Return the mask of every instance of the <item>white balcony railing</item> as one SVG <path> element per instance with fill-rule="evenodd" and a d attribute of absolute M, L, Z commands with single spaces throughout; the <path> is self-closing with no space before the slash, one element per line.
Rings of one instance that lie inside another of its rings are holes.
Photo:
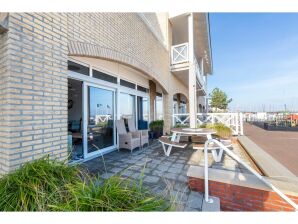
<path fill-rule="evenodd" d="M 189 62 L 189 47 L 188 43 L 184 43 L 176 45 L 175 45 L 171 47 L 171 65 L 176 65 Z M 194 58 L 194 64 L 196 77 L 200 84 L 202 89 L 206 91 L 206 77 L 204 77 L 203 72 L 201 66 L 197 60 L 195 56 Z"/>
<path fill-rule="evenodd" d="M 189 61 L 189 56 L 188 43 L 182 43 L 184 44 L 175 45 L 171 47 L 171 64 L 174 65 L 181 63 L 184 63 Z"/>
<path fill-rule="evenodd" d="M 211 124 L 218 123 L 222 123 L 229 127 L 232 131 L 233 135 L 243 135 L 243 114 L 241 113 L 197 113 L 197 126 L 204 125 L 202 124 L 213 123 Z M 187 113 L 183 114 L 173 114 L 173 126 L 179 125 L 188 126 L 189 124 L 189 115 L 190 114 Z"/>

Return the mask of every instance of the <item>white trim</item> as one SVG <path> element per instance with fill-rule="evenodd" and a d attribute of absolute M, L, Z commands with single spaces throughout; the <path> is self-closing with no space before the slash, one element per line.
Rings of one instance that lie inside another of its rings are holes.
<path fill-rule="evenodd" d="M 104 69 L 97 66 L 93 66 L 93 64 L 90 64 L 83 62 L 78 61 L 77 59 L 69 58 L 68 61 L 71 61 L 79 64 L 89 68 L 89 76 L 85 75 L 68 70 L 68 75 L 70 75 L 75 78 L 80 80 L 85 81 L 85 80 L 90 82 L 97 83 L 101 85 L 109 86 L 110 84 L 113 85 L 117 85 L 121 86 L 120 83 L 120 79 L 130 82 L 136 85 L 135 89 L 137 90 L 137 85 L 141 86 L 147 89 L 149 89 L 149 84 L 147 85 L 143 84 L 145 83 L 140 83 L 130 79 L 128 79 L 124 76 L 123 75 L 112 72 L 109 71 Z M 117 84 L 103 80 L 95 78 L 93 78 L 93 73 L 92 70 L 93 69 L 106 74 L 114 77 L 117 78 Z M 141 73 L 137 75 L 139 75 L 146 79 L 149 83 L 149 78 L 143 74 Z M 85 77 L 88 77 L 93 79 L 89 79 Z M 129 89 L 133 90 L 133 89 L 126 87 Z M 82 78 L 81 74 L 82 75 L 84 76 Z"/>
<path fill-rule="evenodd" d="M 143 13 L 137 13 L 139 17 L 140 17 L 147 27 L 162 46 L 167 50 L 167 47 L 166 40 L 162 40 L 160 36 L 161 35 L 158 35 L 156 31 L 151 24 L 151 23 L 146 17 Z"/>
<path fill-rule="evenodd" d="M 114 88 L 103 87 L 92 83 L 84 82 L 84 90 L 86 91 L 84 95 L 84 100 L 87 102 L 84 102 L 84 120 L 86 120 L 86 122 L 84 122 L 84 126 L 86 129 L 85 128 L 83 133 L 84 139 L 84 159 L 87 158 L 98 155 L 102 154 L 102 153 L 118 146 L 116 144 L 116 140 L 115 136 L 116 134 L 115 127 L 115 117 L 117 113 L 116 110 L 115 106 L 116 96 L 116 89 Z M 88 119 L 88 98 L 88 93 L 87 88 L 89 87 L 93 87 L 95 88 L 107 90 L 112 92 L 113 94 L 113 145 L 99 150 L 93 151 L 95 152 L 88 153 L 88 141 L 87 137 Z"/>
<path fill-rule="evenodd" d="M 109 88 L 117 88 L 118 86 L 119 85 L 111 82 L 110 82 L 99 79 L 94 78 L 89 76 L 84 75 L 70 71 L 68 71 L 68 77 L 73 78 L 78 80 L 83 81 L 90 83 L 100 85 Z"/>
<path fill-rule="evenodd" d="M 83 98 L 82 106 L 83 104 L 83 149 L 84 159 L 87 158 L 88 145 L 88 141 L 87 136 L 86 134 L 88 129 L 87 124 L 88 124 L 87 117 L 88 98 L 87 91 L 87 86 L 86 82 L 83 82 L 83 92 L 82 90 L 83 95 L 82 100 Z"/>
<path fill-rule="evenodd" d="M 93 70 L 92 72 L 93 67 L 90 63 L 89 65 L 89 76 L 92 77 L 93 77 Z"/>

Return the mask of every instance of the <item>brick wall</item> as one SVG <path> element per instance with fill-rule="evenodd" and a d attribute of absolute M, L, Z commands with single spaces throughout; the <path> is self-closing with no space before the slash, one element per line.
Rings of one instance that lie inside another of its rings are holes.
<path fill-rule="evenodd" d="M 40 157 L 49 154 L 53 157 L 61 159 L 66 159 L 67 153 L 67 57 L 67 35 L 66 31 L 67 23 L 67 19 L 66 15 L 54 13 L 36 13 L 32 14 L 24 13 L 11 13 L 9 17 L 9 30 L 7 35 L 9 66 L 9 73 L 4 74 L 6 79 L 4 101 L 0 104 L 7 112 L 4 117 L 4 122 L 1 126 L 2 132 L 5 136 L 2 140 L 2 149 L 8 153 L 9 170 L 2 168 L 2 173 L 17 168 L 23 163 Z"/>
<path fill-rule="evenodd" d="M 209 181 L 209 194 L 216 197 L 220 197 L 220 202 L 221 210 L 226 211 L 294 211 L 294 208 L 277 195 L 275 192 L 252 188 L 231 184 L 214 181 Z M 188 183 L 190 188 L 195 191 L 204 192 L 204 179 L 189 177 Z M 298 196 L 286 195 L 290 198 L 298 205 Z"/>
<path fill-rule="evenodd" d="M 166 93 L 164 103 L 165 125 L 168 130 L 171 124 L 172 104 L 173 94 L 177 91 L 184 93 L 186 88 L 169 71 L 170 58 L 169 49 L 170 42 L 162 41 L 170 32 L 167 13 L 145 13 L 144 15 L 149 22 L 150 26 L 136 13 L 9 13 L 8 33 L 0 35 L 0 58 L 1 62 L 0 73 L 1 77 L 0 82 L 0 105 L 1 109 L 0 116 L 0 175 L 18 167 L 25 162 L 36 159 L 48 154 L 55 158 L 66 159 L 67 155 L 67 60 L 69 55 L 96 57 L 119 62 L 130 66 L 147 75 L 151 79 L 160 84 Z"/>
<path fill-rule="evenodd" d="M 170 59 L 169 47 L 171 44 L 171 27 L 168 21 L 168 15 L 165 13 L 142 13 L 149 22 L 149 26 L 143 20 L 139 14 L 135 13 L 67 13 L 68 23 L 69 54 L 76 56 L 85 56 L 96 57 L 119 62 L 133 67 L 140 70 L 155 82 L 159 83 L 165 91 L 164 100 L 164 111 L 165 131 L 169 132 L 172 122 L 172 98 L 175 93 L 180 92 L 188 96 L 188 89 L 169 71 Z M 162 40 L 167 37 L 169 42 Z"/>
<path fill-rule="evenodd" d="M 9 109 L 11 109 L 5 106 L 7 98 L 6 93 L 8 91 L 7 86 L 8 79 L 9 73 L 8 68 L 9 70 L 8 55 L 8 45 L 7 41 L 8 39 L 8 35 L 9 34 L 5 33 L 4 34 L 0 34 L 0 175 L 8 171 L 9 164 L 8 161 L 8 150 L 7 145 L 8 147 L 7 137 L 9 137 L 9 133 L 7 131 L 5 126 L 9 125 L 8 124 L 7 121 L 7 117 L 10 111 Z"/>
<path fill-rule="evenodd" d="M 170 61 L 169 52 L 157 38 L 137 13 L 67 13 L 68 23 L 68 28 L 69 50 L 70 55 L 79 56 L 90 56 L 108 59 L 124 63 L 139 69 L 159 82 L 166 89 L 168 89 L 170 76 L 169 69 L 169 65 Z M 166 29 L 166 24 L 161 22 L 162 26 L 158 29 Z M 160 20 L 161 16 L 155 16 L 155 20 Z M 163 17 L 168 18 L 165 12 Z M 160 30 L 161 36 L 165 35 Z M 157 22 L 152 22 L 153 26 Z"/>

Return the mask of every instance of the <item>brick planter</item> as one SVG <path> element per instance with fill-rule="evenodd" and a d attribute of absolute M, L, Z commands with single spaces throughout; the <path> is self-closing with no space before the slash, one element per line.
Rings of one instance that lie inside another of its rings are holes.
<path fill-rule="evenodd" d="M 269 190 L 262 189 L 258 186 L 255 188 L 244 186 L 245 182 L 240 185 L 237 183 L 233 183 L 233 179 L 227 179 L 226 182 L 220 181 L 209 180 L 209 194 L 216 197 L 220 198 L 220 204 L 221 210 L 226 211 L 294 211 L 294 208 L 285 201 L 277 194 Z M 204 178 L 193 177 L 189 177 L 188 182 L 190 189 L 196 191 L 200 192 L 204 192 Z M 287 196 L 293 200 L 298 205 L 298 194 L 290 195 L 287 192 Z"/>

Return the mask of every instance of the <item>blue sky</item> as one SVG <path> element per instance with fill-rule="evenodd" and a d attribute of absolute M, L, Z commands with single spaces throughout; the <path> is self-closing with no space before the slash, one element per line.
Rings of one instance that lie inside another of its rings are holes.
<path fill-rule="evenodd" d="M 226 92 L 233 101 L 230 105 L 230 109 L 235 110 L 276 110 L 283 109 L 285 104 L 289 110 L 298 110 L 298 14 L 272 13 L 210 13 L 210 23 L 212 43 L 213 59 L 213 75 L 209 76 L 208 89 L 210 92 L 214 87 L 218 87 Z"/>

